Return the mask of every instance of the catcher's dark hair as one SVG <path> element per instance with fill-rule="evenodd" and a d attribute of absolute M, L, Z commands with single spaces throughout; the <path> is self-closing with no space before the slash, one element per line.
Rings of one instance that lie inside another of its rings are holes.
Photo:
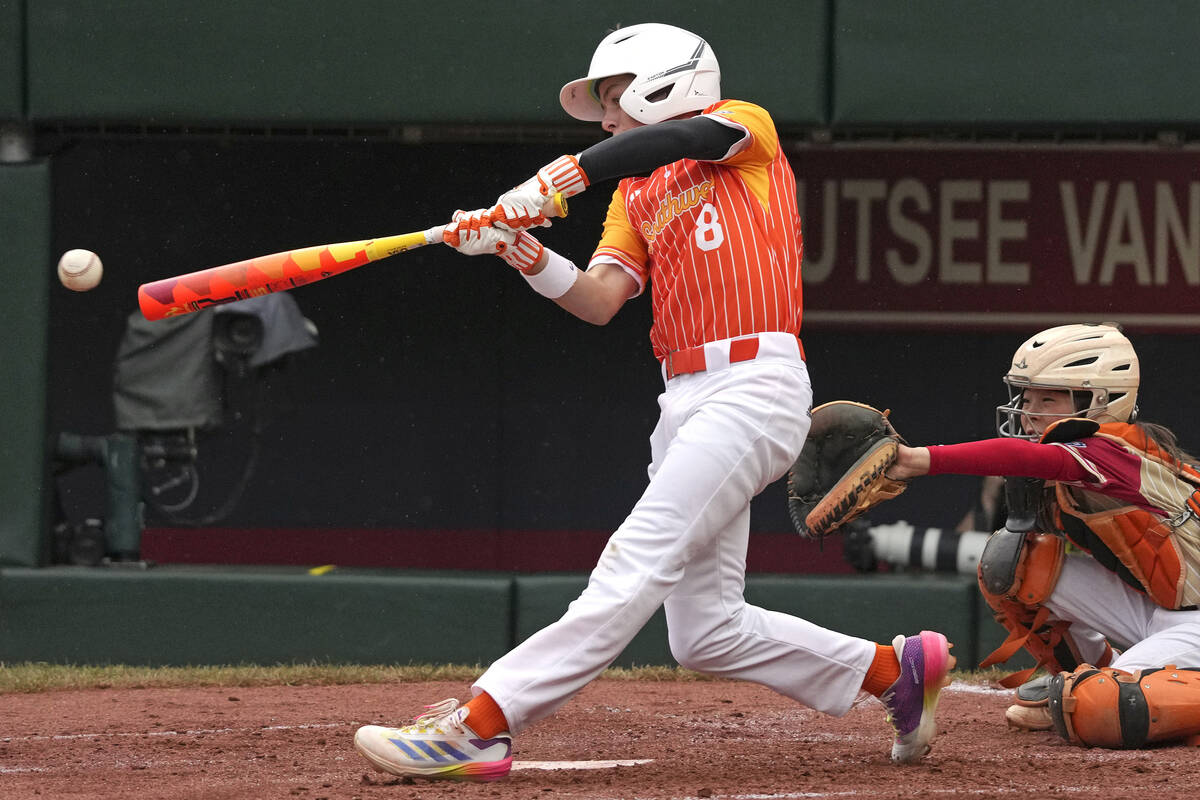
<path fill-rule="evenodd" d="M 1195 467 L 1200 466 L 1200 460 L 1196 456 L 1185 450 L 1179 445 L 1177 437 L 1170 429 L 1160 424 L 1143 421 L 1137 421 L 1133 423 L 1138 428 L 1175 462 Z"/>

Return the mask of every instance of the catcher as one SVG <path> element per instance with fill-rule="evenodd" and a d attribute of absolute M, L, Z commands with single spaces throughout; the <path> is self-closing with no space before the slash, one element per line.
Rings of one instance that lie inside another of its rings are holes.
<path fill-rule="evenodd" d="M 822 536 L 904 489 L 908 480 L 925 474 L 1006 474 L 1009 514 L 1005 527 L 992 535 L 981 556 L 978 571 L 981 591 L 1010 637 L 982 665 L 1001 662 L 1024 646 L 1050 675 L 1021 685 L 1006 715 L 1011 725 L 1025 729 L 1054 729 L 1066 740 L 1089 746 L 1132 749 L 1157 742 L 1200 738 L 1200 523 L 1200 478 L 1195 459 L 1179 449 L 1174 434 L 1162 426 L 1136 421 L 1139 362 L 1131 344 L 1115 324 L 1061 326 L 1040 332 L 1021 345 L 1004 380 L 1010 391 L 1010 401 L 996 410 L 1000 438 L 947 446 L 908 447 L 879 413 L 858 404 L 829 404 L 814 410 L 811 439 L 791 473 L 793 518 L 803 516 L 803 531 Z M 850 466 L 843 470 L 817 453 L 821 431 L 828 441 L 857 442 L 848 455 L 838 448 L 824 448 Z M 1036 667 L 1008 677 L 1011 687 L 1028 678 Z M 1067 542 L 1083 553 L 1066 556 Z M 1109 639 L 1127 649 L 1113 651 Z"/>

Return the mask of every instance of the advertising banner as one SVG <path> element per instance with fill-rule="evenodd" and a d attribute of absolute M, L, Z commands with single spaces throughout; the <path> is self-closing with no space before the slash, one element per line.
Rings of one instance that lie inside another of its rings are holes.
<path fill-rule="evenodd" d="M 1028 330 L 1067 322 L 1116 321 L 1135 331 L 1200 332 L 1200 150 L 1135 145 L 1095 147 L 871 146 L 804 147 L 789 156 L 797 178 L 804 238 L 805 326 L 996 330 Z"/>

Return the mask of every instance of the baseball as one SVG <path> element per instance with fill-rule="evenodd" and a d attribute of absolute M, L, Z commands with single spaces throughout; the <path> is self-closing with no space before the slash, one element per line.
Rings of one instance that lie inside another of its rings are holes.
<path fill-rule="evenodd" d="M 100 259 L 94 252 L 84 249 L 72 249 L 63 254 L 59 260 L 57 270 L 59 279 L 63 286 L 74 291 L 88 291 L 97 286 L 101 279 L 103 272 L 103 267 Z"/>

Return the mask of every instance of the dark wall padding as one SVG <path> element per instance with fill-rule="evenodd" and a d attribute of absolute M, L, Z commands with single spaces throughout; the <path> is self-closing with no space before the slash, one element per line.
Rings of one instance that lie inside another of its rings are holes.
<path fill-rule="evenodd" d="M 662 377 L 648 345 L 649 297 L 634 298 L 605 328 L 581 323 L 538 295 L 497 258 L 466 258 L 444 247 L 427 247 L 292 292 L 301 309 L 320 329 L 320 344 L 273 381 L 263 410 L 261 459 L 241 501 L 221 524 L 234 528 L 354 528 L 604 531 L 618 526 L 643 490 Z M 478 207 L 561 152 L 556 145 L 158 140 L 146 141 L 80 141 L 54 157 L 54 252 L 85 246 L 101 252 L 107 266 L 103 282 L 93 292 L 75 293 L 54 285 L 50 294 L 49 429 L 93 434 L 112 432 L 112 361 L 140 282 L 299 246 L 349 240 L 425 227 L 448 216 L 456 205 Z M 848 398 L 890 409 L 898 429 L 914 444 L 952 443 L 994 435 L 995 406 L 1006 399 L 1001 379 L 1022 336 L 1018 333 L 857 331 L 814 327 L 803 332 L 816 403 Z M 1177 378 L 1200 369 L 1200 354 L 1186 335 L 1138 335 L 1143 418 L 1171 426 L 1193 449 L 1200 436 L 1191 410 L 1179 402 Z M 954 528 L 978 491 L 973 477 L 934 476 L 871 515 L 877 524 L 901 519 L 933 527 Z M 227 496 L 247 454 L 247 425 L 207 433 L 200 442 L 202 487 L 193 512 L 208 511 Z M 572 199 L 571 216 L 536 234 L 547 245 L 584 264 L 598 238 L 611 186 L 600 186 Z M 80 470 L 60 481 L 68 512 L 77 517 L 104 513 L 101 477 Z M 752 523 L 755 531 L 790 532 L 783 486 L 777 482 L 756 501 Z M 39 280 L 51 281 L 52 266 L 36 265 Z M 170 524 L 150 513 L 150 525 Z"/>
<path fill-rule="evenodd" d="M 6 120 L 18 120 L 24 117 L 23 105 L 25 81 L 22 14 L 23 0 L 0 0 L 0 124 Z"/>
<path fill-rule="evenodd" d="M 0 317 L 5 323 L 5 334 L 0 339 L 0 409 L 0 552 L 0 564 L 35 565 L 42 563 L 46 473 L 45 442 L 49 307 L 49 289 L 55 271 L 50 249 L 51 231 L 50 208 L 51 170 L 47 161 L 20 165 L 0 165 L 0 265 L 6 285 L 0 295 Z"/>
<path fill-rule="evenodd" d="M 1193 46 L 1200 31 L 1200 10 L 1192 3 L 1157 3 L 1150 6 L 1118 0 L 1062 0 L 1052 3 L 1023 0 L 1001 3 L 984 0 L 919 0 L 903 3 L 882 3 L 875 0 L 835 0 L 832 127 L 875 126 L 943 126 L 957 128 L 1030 126 L 1107 128 L 1200 123 L 1200 84 L 1179 78 L 1200 73 L 1200 50 Z"/>
<path fill-rule="evenodd" d="M 782 120 L 800 124 L 825 121 L 827 7 L 823 0 L 762 0 L 749 15 L 733 2 L 707 2 L 708 13 L 696 14 L 696 3 L 662 3 L 650 14 L 643 3 L 626 0 L 593 5 L 541 4 L 533 14 L 497 13 L 494 4 L 472 0 L 452 7 L 390 0 L 344 0 L 278 4 L 212 0 L 167 8 L 153 0 L 129 0 L 116 4 L 82 4 L 68 0 L 29 0 L 29 116 L 36 121 L 147 121 L 160 124 L 390 125 L 408 123 L 570 123 L 557 101 L 560 86 L 586 73 L 593 48 L 612 27 L 650 21 L 680 25 L 707 37 L 721 61 L 726 93 L 773 107 Z"/>

